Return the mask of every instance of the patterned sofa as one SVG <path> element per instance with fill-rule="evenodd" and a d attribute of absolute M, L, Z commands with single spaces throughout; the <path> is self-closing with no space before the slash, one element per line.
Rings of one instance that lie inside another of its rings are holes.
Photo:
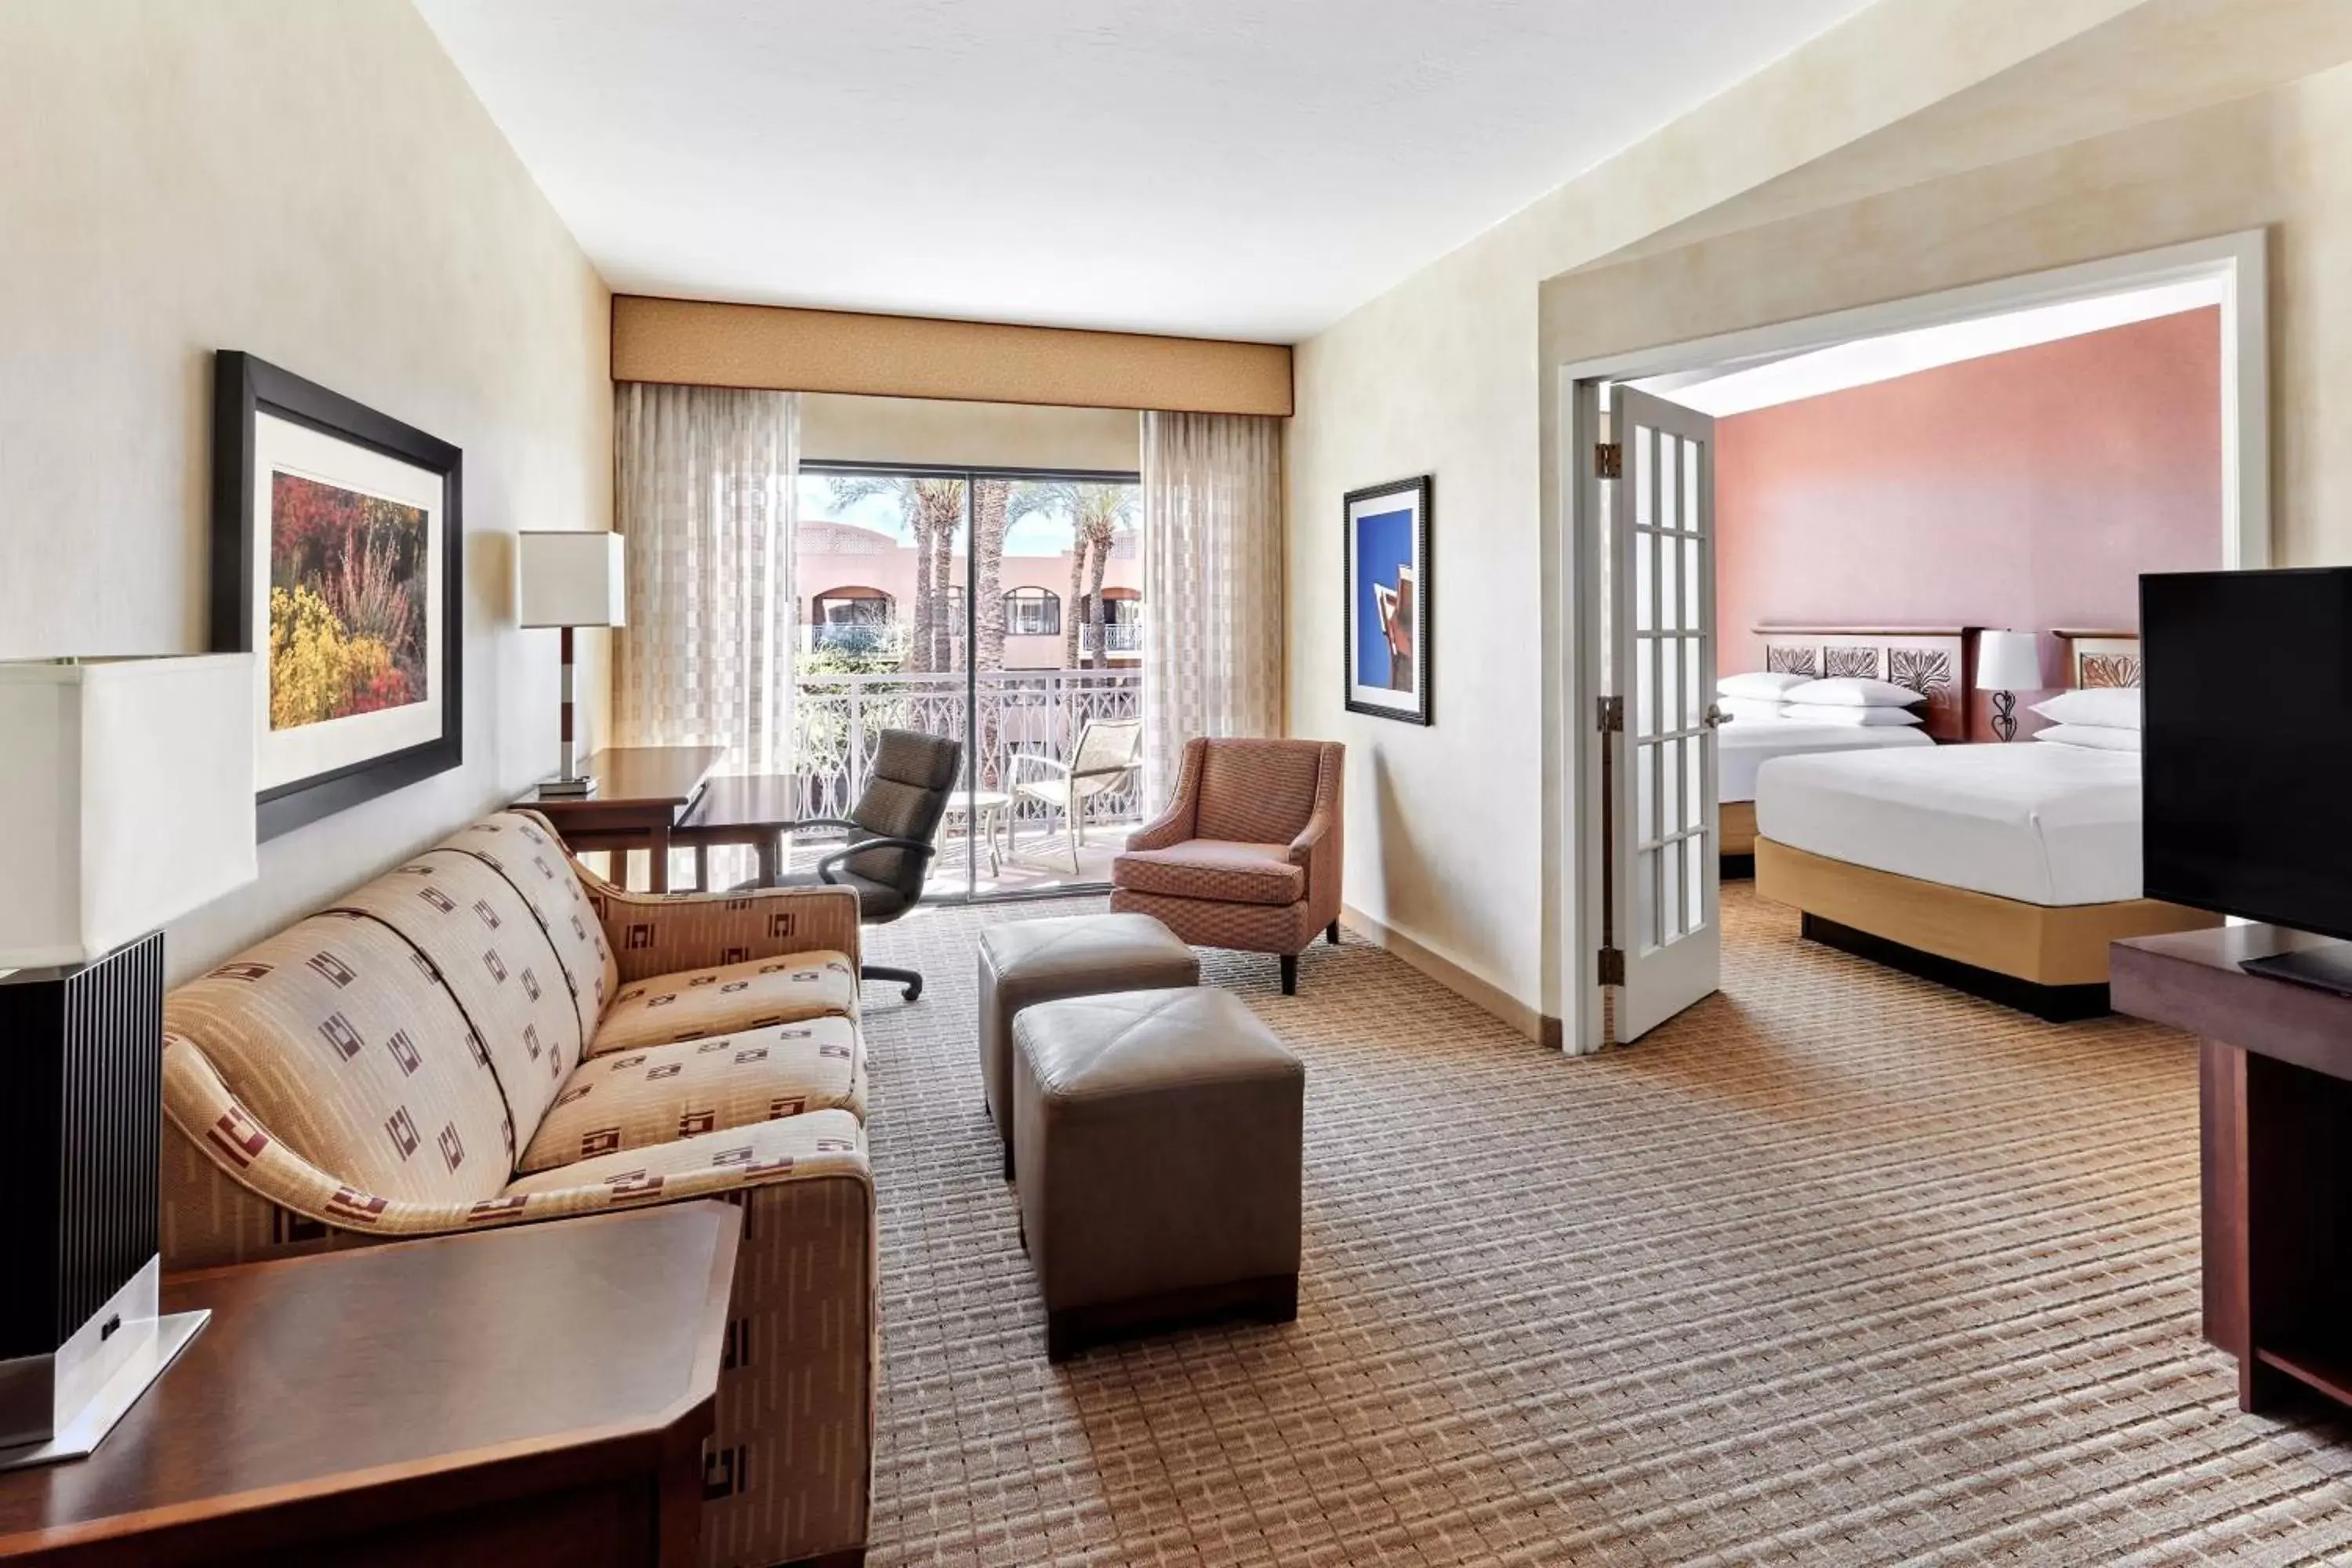
<path fill-rule="evenodd" d="M 510 812 L 483 820 L 173 992 L 165 1007 L 164 1267 L 178 1269 L 705 1196 L 739 1203 L 744 1225 L 714 1437 L 706 1454 L 705 1563 L 856 1563 L 866 1539 L 877 1358 L 875 1206 L 862 1121 L 866 1071 L 857 1015 L 858 903 L 845 888 L 646 896 L 617 889 L 572 861 L 543 818 Z"/>

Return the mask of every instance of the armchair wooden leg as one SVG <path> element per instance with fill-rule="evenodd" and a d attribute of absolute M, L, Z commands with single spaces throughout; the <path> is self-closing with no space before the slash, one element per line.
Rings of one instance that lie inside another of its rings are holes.
<path fill-rule="evenodd" d="M 1073 877 L 1079 875 L 1080 868 L 1077 848 L 1079 841 L 1078 820 L 1074 805 L 1065 808 L 1065 827 Z"/>
<path fill-rule="evenodd" d="M 1295 997 L 1297 987 L 1298 956 L 1295 954 L 1282 954 L 1279 959 L 1282 994 Z"/>
<path fill-rule="evenodd" d="M 1335 946 L 1340 945 L 1342 941 L 1339 922 L 1335 920 L 1327 928 L 1326 934 L 1328 944 Z"/>

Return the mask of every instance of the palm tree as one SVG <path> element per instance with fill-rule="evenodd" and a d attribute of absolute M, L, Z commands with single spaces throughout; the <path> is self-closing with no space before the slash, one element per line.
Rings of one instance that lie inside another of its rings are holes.
<path fill-rule="evenodd" d="M 1069 521 L 1073 532 L 1068 611 L 1065 618 L 1065 668 L 1078 668 L 1081 620 L 1100 626 L 1103 623 L 1101 587 L 1109 555 L 1122 531 L 1133 522 L 1136 501 L 1132 487 L 1124 484 L 1052 479 L 1022 488 L 1034 493 L 1023 510 L 1058 513 Z M 1102 637 L 1098 633 L 1095 640 L 1100 658 Z"/>
<path fill-rule="evenodd" d="M 916 600 L 907 668 L 911 671 L 943 670 L 951 664 L 952 634 L 944 607 L 949 601 L 950 552 L 955 531 L 963 515 L 965 485 L 961 479 L 893 475 L 848 475 L 830 479 L 832 504 L 842 509 L 878 494 L 897 500 L 902 521 L 915 536 Z"/>

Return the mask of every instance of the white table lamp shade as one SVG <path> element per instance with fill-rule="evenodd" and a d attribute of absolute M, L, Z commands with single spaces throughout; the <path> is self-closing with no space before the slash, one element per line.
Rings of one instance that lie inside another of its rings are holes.
<path fill-rule="evenodd" d="M 518 534 L 519 623 L 525 627 L 619 626 L 626 623 L 622 535 L 609 531 L 526 531 Z"/>
<path fill-rule="evenodd" d="M 254 879 L 257 874 L 256 785 L 256 688 L 252 654 L 222 654 L 78 663 L 0 663 L 0 822 L 9 825 L 0 843 L 0 970 L 74 964 L 94 960 Z"/>
<path fill-rule="evenodd" d="M 2011 630 L 1988 630 L 1979 635 L 1975 687 L 1979 690 L 2017 692 L 2041 689 L 2043 686 L 2038 636 L 2033 633 Z"/>

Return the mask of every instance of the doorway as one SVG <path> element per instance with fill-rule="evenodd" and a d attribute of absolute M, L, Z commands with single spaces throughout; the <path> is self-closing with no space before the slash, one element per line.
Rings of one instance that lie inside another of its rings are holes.
<path fill-rule="evenodd" d="M 2266 564 L 2269 547 L 2267 359 L 2263 236 L 2250 233 L 1572 364 L 1557 368 L 1560 443 L 1551 457 L 1562 513 L 1558 599 L 1566 630 L 1559 834 L 1563 1046 L 1574 1053 L 1631 1039 L 1713 992 L 1719 971 L 1719 858 L 1689 849 L 1717 831 L 1720 760 L 1713 727 L 1713 432 L 1705 414 L 1673 404 L 1675 393 L 1709 379 L 1902 334 L 2200 279 L 2212 282 L 2221 311 L 2222 564 L 2235 568 Z M 1685 463 L 1670 514 L 1657 460 L 1668 449 Z M 1675 605 L 1687 594 L 1707 605 L 1703 616 L 1669 611 L 1665 572 L 1675 571 Z M 1676 564 L 1663 565 L 1670 541 Z"/>
<path fill-rule="evenodd" d="M 956 739 L 964 745 L 964 777 L 940 837 L 924 896 L 949 902 L 1055 896 L 1107 886 L 1110 849 L 1141 816 L 1140 477 L 1134 472 L 809 461 L 799 468 L 795 570 L 804 630 L 795 668 L 795 721 L 805 817 L 843 817 L 862 791 L 883 730 L 900 727 Z"/>

